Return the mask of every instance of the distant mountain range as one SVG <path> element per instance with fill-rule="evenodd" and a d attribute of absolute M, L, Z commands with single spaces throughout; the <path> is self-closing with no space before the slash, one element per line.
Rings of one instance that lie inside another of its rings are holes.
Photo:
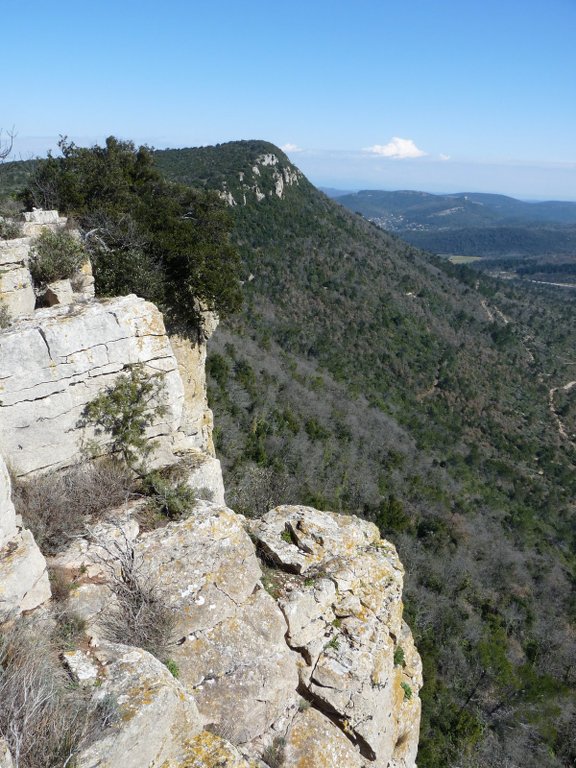
<path fill-rule="evenodd" d="M 387 229 L 394 231 L 407 230 L 432 231 L 468 227 L 514 226 L 542 224 L 576 225 L 576 202 L 549 201 L 545 202 L 527 202 L 503 195 L 479 193 L 462 193 L 446 195 L 438 195 L 416 191 L 396 191 L 364 190 L 358 192 L 335 196 L 339 203 L 373 220 L 379 219 L 387 223 Z"/>
<path fill-rule="evenodd" d="M 336 201 L 347 208 L 362 215 L 382 228 L 395 233 L 412 244 L 434 253 L 495 259 L 510 257 L 523 260 L 537 258 L 549 263 L 551 257 L 570 256 L 569 262 L 576 261 L 576 202 L 549 201 L 545 202 L 526 202 L 502 195 L 478 193 L 465 193 L 438 195 L 416 191 L 396 191 L 364 190 L 356 193 L 335 196 Z"/>

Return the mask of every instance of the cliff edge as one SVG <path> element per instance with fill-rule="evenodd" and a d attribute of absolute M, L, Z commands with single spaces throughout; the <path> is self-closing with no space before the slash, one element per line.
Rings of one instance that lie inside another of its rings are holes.
<path fill-rule="evenodd" d="M 403 569 L 393 546 L 380 538 L 377 526 L 357 518 L 298 506 L 279 506 L 257 519 L 247 519 L 226 507 L 220 466 L 214 455 L 204 373 L 206 339 L 169 338 L 157 308 L 135 296 L 96 301 L 83 280 L 84 291 L 56 285 L 52 305 L 36 309 L 35 289 L 28 268 L 30 242 L 0 246 L 0 262 L 10 263 L 11 280 L 0 285 L 0 296 L 10 307 L 13 322 L 0 332 L 0 626 L 7 628 L 25 620 L 39 637 L 65 616 L 80 628 L 72 644 L 60 649 L 58 661 L 92 710 L 110 712 L 78 740 L 74 755 L 80 768 L 190 768 L 208 766 L 413 768 L 416 759 L 420 711 L 421 663 L 402 613 Z M 145 497 L 131 494 L 61 543 L 57 551 L 41 552 L 13 505 L 7 464 L 16 483 L 28 488 L 40 478 L 56 478 L 80 464 L 105 459 L 115 445 L 83 418 L 87 407 L 136 366 L 144 377 L 161 377 L 161 400 L 142 432 L 149 470 L 175 469 L 192 494 L 177 517 L 151 520 Z M 133 638 L 149 635 L 118 634 L 118 623 L 135 604 L 138 619 L 154 608 L 157 626 L 165 624 L 163 643 L 135 644 Z M 15 759 L 15 735 L 3 726 L 0 712 L 0 760 L 3 767 Z M 35 212 L 25 224 L 56 229 L 65 225 L 55 212 Z"/>

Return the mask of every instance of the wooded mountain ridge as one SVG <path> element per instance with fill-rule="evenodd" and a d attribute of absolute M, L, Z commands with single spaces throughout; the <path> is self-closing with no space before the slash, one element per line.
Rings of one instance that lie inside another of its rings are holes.
<path fill-rule="evenodd" d="M 153 153 L 157 167 L 173 181 L 215 192 L 228 202 L 233 223 L 232 238 L 241 258 L 243 309 L 223 322 L 214 337 L 208 366 L 218 454 L 224 462 L 231 505 L 248 515 L 257 515 L 274 502 L 303 503 L 367 517 L 397 544 L 407 571 L 407 609 L 425 665 L 424 716 L 418 765 L 425 768 L 510 766 L 564 768 L 576 757 L 575 649 L 575 498 L 576 366 L 573 355 L 576 338 L 576 319 L 571 298 L 538 286 L 523 290 L 426 254 L 332 201 L 313 187 L 280 150 L 267 142 L 251 141 Z M 106 283 L 95 264 L 96 287 L 105 291 Z M 168 266 L 176 267 L 176 242 Z"/>

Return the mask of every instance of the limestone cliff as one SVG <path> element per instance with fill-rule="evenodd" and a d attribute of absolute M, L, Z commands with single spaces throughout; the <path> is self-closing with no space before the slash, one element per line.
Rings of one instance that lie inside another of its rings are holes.
<path fill-rule="evenodd" d="M 98 437 L 98 452 L 104 456 L 110 445 L 80 418 L 87 404 L 136 364 L 151 375 L 162 374 L 164 407 L 144 434 L 153 446 L 150 466 L 182 465 L 198 498 L 186 517 L 154 529 L 142 528 L 139 512 L 144 502 L 131 500 L 111 511 L 49 560 L 49 567 L 69 584 L 64 608 L 85 621 L 85 639 L 76 649 L 66 650 L 62 659 L 70 674 L 95 702 L 114 700 L 119 711 L 77 756 L 81 768 L 189 768 L 205 766 L 247 766 L 413 768 L 416 758 L 420 709 L 421 666 L 409 629 L 402 619 L 402 567 L 392 544 L 381 540 L 376 526 L 356 518 L 297 506 L 276 507 L 260 519 L 248 521 L 225 506 L 220 467 L 213 454 L 204 372 L 205 344 L 168 336 L 158 309 L 135 296 L 100 301 L 64 292 L 69 302 L 42 309 L 12 307 L 13 323 L 0 332 L 0 453 L 15 475 L 32 482 L 35 476 L 67 467 L 83 457 L 85 446 Z M 50 592 L 44 558 L 14 512 L 5 462 L 0 460 L 0 623 L 36 608 L 50 615 Z M 173 621 L 169 643 L 170 669 L 144 650 L 109 640 L 109 613 L 118 603 L 117 580 L 124 578 L 127 562 L 144 584 L 155 584 Z M 0 732 L 0 763 L 10 765 L 7 749 Z M 39 219 L 59 227 L 57 213 Z M 26 284 L 26 257 L 21 254 L 20 267 Z M 262 167 L 275 166 L 272 158 L 262 158 Z"/>

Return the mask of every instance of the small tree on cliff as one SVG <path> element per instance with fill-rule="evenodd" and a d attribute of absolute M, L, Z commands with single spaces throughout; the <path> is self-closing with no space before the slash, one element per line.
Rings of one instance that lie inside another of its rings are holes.
<path fill-rule="evenodd" d="M 83 230 L 94 268 L 97 292 L 102 296 L 134 292 L 157 303 L 173 325 L 183 328 L 197 327 L 200 319 L 198 299 L 204 307 L 225 315 L 239 309 L 241 298 L 238 276 L 239 257 L 229 238 L 232 222 L 225 203 L 214 193 L 167 182 L 156 168 L 150 148 L 109 137 L 103 147 L 80 148 L 63 137 L 59 143 L 61 155 L 40 161 L 23 194 L 25 205 L 56 208 L 76 218 Z"/>

